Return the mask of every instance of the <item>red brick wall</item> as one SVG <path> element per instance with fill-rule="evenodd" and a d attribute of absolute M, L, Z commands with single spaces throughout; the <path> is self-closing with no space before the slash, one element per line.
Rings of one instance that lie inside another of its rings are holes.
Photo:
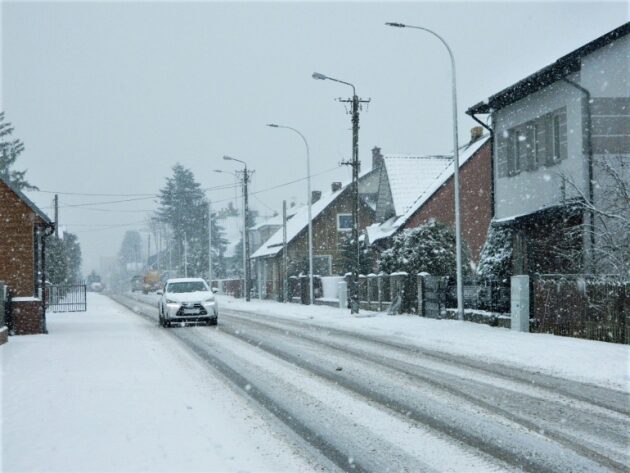
<path fill-rule="evenodd" d="M 491 191 L 492 187 L 491 160 L 491 142 L 487 141 L 460 169 L 462 232 L 462 236 L 470 250 L 473 261 L 478 262 L 481 249 L 486 239 L 488 228 L 492 215 Z M 415 228 L 432 219 L 448 225 L 454 226 L 454 182 L 452 176 L 406 223 L 403 228 Z"/>
<path fill-rule="evenodd" d="M 13 296 L 33 296 L 35 291 L 34 282 L 34 256 L 33 252 L 34 244 L 34 225 L 44 225 L 41 220 L 24 202 L 0 180 L 0 221 L 2 225 L 0 233 L 0 280 L 4 281 L 10 288 Z"/>
<path fill-rule="evenodd" d="M 36 334 L 44 332 L 44 309 L 41 301 L 12 301 L 12 308 L 13 328 L 16 335 Z"/>

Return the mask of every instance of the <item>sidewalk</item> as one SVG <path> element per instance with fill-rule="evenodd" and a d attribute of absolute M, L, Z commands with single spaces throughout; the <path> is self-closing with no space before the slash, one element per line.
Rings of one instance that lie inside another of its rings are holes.
<path fill-rule="evenodd" d="M 307 321 L 317 324 L 381 336 L 427 348 L 478 359 L 521 367 L 530 370 L 628 392 L 630 388 L 630 346 L 543 334 L 520 333 L 506 329 L 469 322 L 462 322 L 454 320 L 439 320 L 407 315 L 389 316 L 383 313 L 363 311 L 357 316 L 351 316 L 350 311 L 326 306 L 313 306 L 253 299 L 249 302 L 227 296 L 218 296 L 220 308 L 255 312 L 259 314 Z"/>
<path fill-rule="evenodd" d="M 123 308 L 104 296 L 89 293 L 87 313 L 48 314 L 49 335 L 16 336 L 0 348 L 2 367 L 2 471 L 55 471 L 59 472 L 126 471 L 274 471 L 309 471 L 313 468 L 270 428 L 254 409 L 160 328 Z"/>

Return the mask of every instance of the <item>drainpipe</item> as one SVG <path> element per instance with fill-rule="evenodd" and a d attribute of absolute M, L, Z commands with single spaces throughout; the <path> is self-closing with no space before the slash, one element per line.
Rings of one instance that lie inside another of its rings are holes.
<path fill-rule="evenodd" d="M 42 237 L 42 245 L 41 249 L 42 253 L 42 271 L 41 278 L 42 298 L 43 320 L 43 333 L 46 334 L 48 333 L 47 329 L 46 320 L 46 272 L 46 238 L 52 235 L 55 231 L 56 227 L 56 223 L 45 224 L 44 231 Z"/>
<path fill-rule="evenodd" d="M 494 158 L 493 154 L 494 150 L 494 133 L 493 129 L 483 122 L 476 117 L 474 113 L 470 113 L 466 112 L 474 120 L 484 128 L 488 130 L 490 134 L 490 150 L 491 158 L 490 156 L 491 166 L 491 184 L 490 195 L 491 201 L 492 217 L 494 217 L 495 211 L 495 178 L 494 174 L 495 168 Z"/>
<path fill-rule="evenodd" d="M 588 159 L 588 202 L 592 207 L 594 194 L 593 185 L 593 176 L 594 178 L 593 162 L 592 129 L 591 95 L 589 90 L 565 77 L 562 80 L 577 89 L 584 94 L 586 101 L 586 121 L 585 126 L 586 138 L 586 147 L 585 151 Z M 593 262 L 594 260 L 593 253 L 595 245 L 594 224 L 594 211 L 590 209 L 590 222 L 591 230 L 590 232 L 591 248 L 590 262 L 591 266 L 590 270 L 593 271 Z"/>

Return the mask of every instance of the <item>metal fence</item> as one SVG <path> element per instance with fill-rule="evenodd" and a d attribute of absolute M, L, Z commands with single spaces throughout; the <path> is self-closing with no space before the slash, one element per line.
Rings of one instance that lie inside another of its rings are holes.
<path fill-rule="evenodd" d="M 628 293 L 630 285 L 611 278 L 567 275 L 538 275 L 532 279 L 531 318 L 530 328 L 532 332 L 547 333 L 617 343 L 630 343 L 630 309 L 628 305 Z"/>
<path fill-rule="evenodd" d="M 64 312 L 79 312 L 87 310 L 86 291 L 86 284 L 70 284 L 68 285 L 51 285 L 46 288 L 46 306 L 48 310 L 59 313 Z"/>

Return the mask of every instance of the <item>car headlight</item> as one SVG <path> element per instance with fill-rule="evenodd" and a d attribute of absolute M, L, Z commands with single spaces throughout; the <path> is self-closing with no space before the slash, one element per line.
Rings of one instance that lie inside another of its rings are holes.
<path fill-rule="evenodd" d="M 173 300 L 171 300 L 167 298 L 166 301 L 167 304 L 178 304 L 178 302 Z"/>
<path fill-rule="evenodd" d="M 204 301 L 204 304 L 213 303 L 215 302 L 214 298 L 210 298 L 212 299 L 208 299 Z"/>

